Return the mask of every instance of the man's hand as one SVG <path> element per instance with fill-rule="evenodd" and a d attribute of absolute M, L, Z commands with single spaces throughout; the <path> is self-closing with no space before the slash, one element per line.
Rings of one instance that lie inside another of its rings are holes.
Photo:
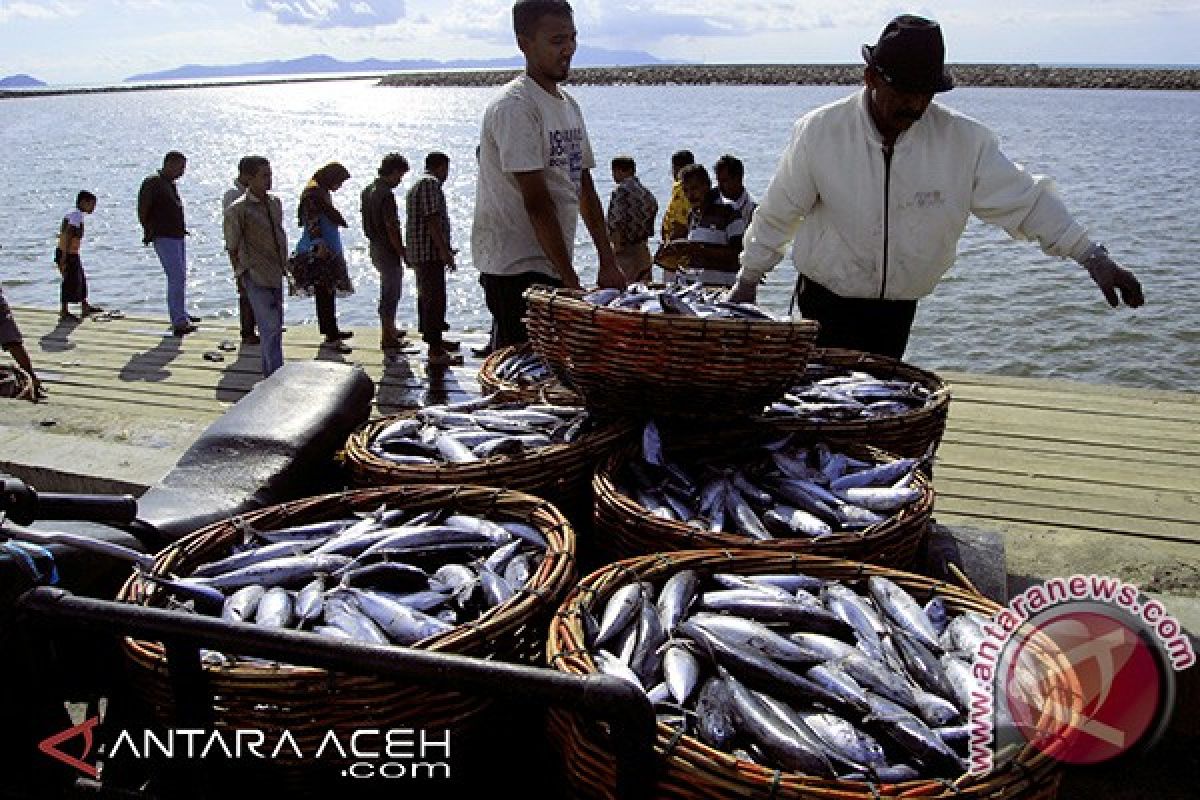
<path fill-rule="evenodd" d="M 1138 308 L 1144 304 L 1144 297 L 1140 283 L 1131 271 L 1121 267 L 1113 261 L 1106 251 L 1101 250 L 1083 262 L 1084 267 L 1104 295 L 1109 305 L 1114 308 L 1118 307 L 1122 301 L 1131 308 Z"/>
<path fill-rule="evenodd" d="M 739 281 L 729 293 L 728 300 L 735 303 L 756 303 L 757 287 L 757 283 Z"/>
<path fill-rule="evenodd" d="M 597 281 L 600 288 L 606 288 L 625 289 L 628 284 L 627 278 L 616 262 L 615 257 L 605 254 L 600 257 Z"/>

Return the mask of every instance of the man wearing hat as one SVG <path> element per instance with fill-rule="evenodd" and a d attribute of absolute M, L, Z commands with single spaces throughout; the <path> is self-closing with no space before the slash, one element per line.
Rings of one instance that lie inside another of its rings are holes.
<path fill-rule="evenodd" d="M 944 65 L 944 44 L 938 23 L 904 14 L 889 22 L 875 46 L 863 45 L 865 87 L 851 96 L 808 113 L 796 123 L 792 138 L 747 231 L 733 300 L 754 301 L 758 284 L 781 259 L 790 241 L 798 273 L 797 302 L 803 316 L 821 323 L 819 346 L 850 348 L 902 358 L 919 299 L 929 294 L 954 262 L 957 244 L 971 214 L 1005 229 L 1012 237 L 1036 240 L 1046 254 L 1075 260 L 1086 269 L 1111 306 L 1139 307 L 1144 299 L 1136 276 L 1116 264 L 1071 215 L 1047 178 L 1030 174 L 1003 155 L 996 136 L 982 124 L 932 101 L 934 94 L 950 90 L 954 84 Z"/>

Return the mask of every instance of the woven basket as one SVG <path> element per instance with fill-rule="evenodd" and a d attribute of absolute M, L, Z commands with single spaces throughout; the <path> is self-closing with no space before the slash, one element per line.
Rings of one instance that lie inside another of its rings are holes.
<path fill-rule="evenodd" d="M 532 352 L 532 345 L 527 342 L 498 350 L 489 355 L 479 368 L 478 381 L 483 392 L 488 393 L 499 392 L 524 398 L 536 398 L 544 402 L 566 405 L 581 405 L 582 401 L 577 394 L 566 387 L 554 376 L 540 381 L 523 384 L 499 377 L 497 373 L 500 365 L 511 357 Z"/>
<path fill-rule="evenodd" d="M 413 510 L 446 508 L 499 520 L 518 520 L 537 527 L 549 540 L 547 554 L 527 585 L 511 600 L 490 610 L 477 620 L 412 645 L 420 649 L 533 664 L 540 662 L 549 618 L 575 577 L 575 533 L 555 506 L 527 494 L 479 487 L 433 486 L 365 490 L 313 498 L 276 506 L 211 525 L 180 540 L 157 555 L 153 573 L 188 574 L 197 566 L 228 554 L 232 546 L 241 541 L 245 527 L 266 530 L 338 518 L 356 511 L 374 511 L 382 505 Z M 400 724 L 412 729 L 465 731 L 491 701 L 439 689 L 406 686 L 370 676 L 340 674 L 317 668 L 235 662 L 233 666 L 205 666 L 206 677 L 214 696 L 215 727 L 226 729 L 249 728 L 278 733 L 291 731 L 308 761 L 271 761 L 269 767 L 287 773 L 331 765 L 311 758 L 327 731 L 336 730 L 343 742 L 351 730 Z M 162 643 L 125 639 L 124 649 L 131 672 L 131 683 L 159 720 L 174 721 L 174 701 Z M 136 576 L 127 581 L 118 597 L 120 601 L 153 605 L 162 601 Z"/>
<path fill-rule="evenodd" d="M 925 407 L 891 417 L 841 421 L 816 421 L 797 416 L 766 416 L 763 423 L 774 430 L 798 433 L 806 438 L 823 441 L 831 445 L 867 444 L 902 457 L 920 457 L 939 446 L 945 429 L 951 398 L 950 387 L 936 374 L 888 357 L 842 349 L 818 349 L 812 354 L 811 363 L 867 372 L 883 380 L 900 380 L 918 384 L 931 391 L 931 400 Z"/>
<path fill-rule="evenodd" d="M 593 480 L 593 490 L 595 497 L 594 538 L 596 545 L 614 560 L 667 551 L 719 548 L 745 549 L 770 553 L 797 552 L 844 558 L 899 568 L 907 568 L 915 562 L 918 549 L 927 532 L 934 505 L 935 494 L 929 480 L 918 472 L 915 485 L 924 489 L 922 497 L 881 523 L 859 531 L 835 533 L 817 540 L 805 538 L 778 538 L 759 542 L 734 534 L 708 532 L 691 527 L 682 522 L 655 517 L 633 499 L 618 491 L 616 479 L 640 450 L 632 444 L 612 454 L 598 469 Z M 882 463 L 895 460 L 893 456 L 869 447 L 840 447 L 849 455 Z"/>
<path fill-rule="evenodd" d="M 535 351 L 550 364 L 563 383 L 577 391 L 590 406 L 627 414 L 694 417 L 727 416 L 735 412 L 758 413 L 768 403 L 780 397 L 803 373 L 819 327 L 813 321 L 775 322 L 739 319 L 709 319 L 614 309 L 583 302 L 579 291 L 534 287 L 526 292 L 528 312 L 527 327 Z"/>
<path fill-rule="evenodd" d="M 468 464 L 404 465 L 394 463 L 371 452 L 368 445 L 378 433 L 397 420 L 415 416 L 415 410 L 366 423 L 348 439 L 342 457 L 355 484 L 361 486 L 448 484 L 465 484 L 496 487 L 526 492 L 572 507 L 582 504 L 590 508 L 590 480 L 596 464 L 633 432 L 632 423 L 622 420 L 608 420 L 602 426 L 570 444 L 557 444 L 522 454 L 499 456 Z"/>
<path fill-rule="evenodd" d="M 725 754 L 660 722 L 655 745 L 658 768 L 651 797 L 684 800 L 729 800 L 752 797 L 785 800 L 868 800 L 879 797 L 903 797 L 1023 800 L 1053 800 L 1061 775 L 1058 763 L 1034 747 L 1027 747 L 984 777 L 963 776 L 952 782 L 922 780 L 881 786 L 778 771 Z M 614 564 L 588 576 L 569 595 L 551 625 L 547 654 L 551 666 L 570 674 L 583 675 L 598 672 L 584 640 L 582 617 L 584 610 L 597 614 L 616 590 L 633 581 L 648 581 L 659 587 L 670 575 L 687 568 L 701 573 L 774 574 L 800 572 L 820 578 L 852 580 L 878 575 L 887 577 L 922 599 L 939 594 L 953 612 L 972 610 L 991 616 L 1000 608 L 979 594 L 917 575 L 835 559 L 761 552 L 708 550 L 653 555 Z M 607 726 L 562 709 L 551 709 L 549 724 L 552 738 L 562 754 L 567 779 L 580 797 L 614 799 L 615 763 Z M 1041 661 L 1053 661 L 1047 672 L 1061 682 L 1051 687 L 1061 710 L 1075 708 L 1079 687 L 1071 682 L 1071 665 L 1042 651 Z"/>

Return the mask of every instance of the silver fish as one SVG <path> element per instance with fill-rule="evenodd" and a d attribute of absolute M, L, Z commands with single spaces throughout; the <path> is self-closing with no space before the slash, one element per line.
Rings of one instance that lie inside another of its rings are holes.
<path fill-rule="evenodd" d="M 382 597 L 372 592 L 356 589 L 340 590 L 350 594 L 364 613 L 380 626 L 396 644 L 408 645 L 451 630 L 452 626 L 416 610 Z"/>
<path fill-rule="evenodd" d="M 602 673 L 628 681 L 639 688 L 644 689 L 640 679 L 635 672 L 622 661 L 605 650 L 599 650 L 593 656 L 596 666 Z"/>
<path fill-rule="evenodd" d="M 318 573 L 331 574 L 347 566 L 351 560 L 346 556 L 324 554 L 278 558 L 212 577 L 193 579 L 223 591 L 230 591 L 254 584 L 261 584 L 265 586 L 283 586 L 302 585 Z"/>
<path fill-rule="evenodd" d="M 258 604 L 267 589 L 260 585 L 250 585 L 236 591 L 226 599 L 222 612 L 223 620 L 235 622 L 240 621 L 249 622 L 253 620 Z"/>
<path fill-rule="evenodd" d="M 642 589 L 641 584 L 630 584 L 617 590 L 610 599 L 601 617 L 600 628 L 592 647 L 600 647 L 609 642 L 625 629 L 640 614 Z"/>
<path fill-rule="evenodd" d="M 255 624 L 271 628 L 290 628 L 295 619 L 294 608 L 294 603 L 291 593 L 281 587 L 274 587 L 265 592 L 258 604 L 255 617 Z"/>
<path fill-rule="evenodd" d="M 937 633 L 922 608 L 909 593 L 889 579 L 879 576 L 873 576 L 868 579 L 868 591 L 888 620 L 906 632 L 910 633 L 920 642 L 936 654 L 942 650 Z"/>
<path fill-rule="evenodd" d="M 668 634 L 672 633 L 694 603 L 699 583 L 699 577 L 694 570 L 683 570 L 674 574 L 665 583 L 658 596 L 658 608 L 663 628 Z"/>
<path fill-rule="evenodd" d="M 663 669 L 671 696 L 681 705 L 686 703 L 694 691 L 700 678 L 701 670 L 699 662 L 688 648 L 680 644 L 670 644 L 663 655 Z"/>

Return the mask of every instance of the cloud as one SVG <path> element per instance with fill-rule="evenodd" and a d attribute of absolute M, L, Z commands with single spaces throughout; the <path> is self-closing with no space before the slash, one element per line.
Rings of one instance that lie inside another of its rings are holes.
<path fill-rule="evenodd" d="M 371 28 L 392 24 L 404 18 L 406 11 L 404 0 L 246 0 L 246 6 L 252 11 L 268 13 L 280 24 L 319 28 Z"/>
<path fill-rule="evenodd" d="M 72 4 L 63 2 L 32 2 L 19 0 L 15 2 L 6 2 L 0 3 L 0 24 L 16 20 L 31 20 L 44 21 L 77 16 L 81 13 L 80 9 Z"/>

